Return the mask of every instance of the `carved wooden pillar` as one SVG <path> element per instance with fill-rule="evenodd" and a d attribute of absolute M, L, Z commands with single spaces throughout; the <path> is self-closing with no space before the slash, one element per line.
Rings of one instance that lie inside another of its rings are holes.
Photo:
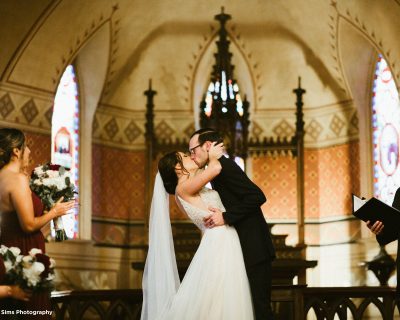
<path fill-rule="evenodd" d="M 151 78 L 149 81 L 149 89 L 143 92 L 147 98 L 146 109 L 145 139 L 146 150 L 145 159 L 145 205 L 146 225 L 148 225 L 148 217 L 150 210 L 151 200 L 151 196 L 153 187 L 152 170 L 154 153 L 156 140 L 155 141 L 154 128 L 154 111 L 154 103 L 153 99 L 157 92 L 152 89 L 151 82 Z"/>
<path fill-rule="evenodd" d="M 302 106 L 303 106 L 302 96 L 307 91 L 301 88 L 301 77 L 299 77 L 298 87 L 292 91 L 296 94 L 296 136 L 297 168 L 297 217 L 298 239 L 298 246 L 303 248 L 301 257 L 305 259 L 305 228 L 304 224 L 305 216 L 305 203 L 304 180 L 304 126 Z M 306 284 L 306 275 L 305 270 L 298 275 L 298 284 Z"/>

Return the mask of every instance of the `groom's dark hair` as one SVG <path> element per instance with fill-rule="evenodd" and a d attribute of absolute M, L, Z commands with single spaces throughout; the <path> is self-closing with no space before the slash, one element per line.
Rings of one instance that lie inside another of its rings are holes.
<path fill-rule="evenodd" d="M 205 143 L 206 141 L 217 142 L 215 141 L 221 142 L 224 140 L 223 139 L 219 132 L 214 129 L 210 128 L 202 128 L 204 129 L 200 129 L 193 133 L 190 138 L 191 138 L 197 134 L 199 135 L 198 138 L 198 143 L 201 145 Z"/>

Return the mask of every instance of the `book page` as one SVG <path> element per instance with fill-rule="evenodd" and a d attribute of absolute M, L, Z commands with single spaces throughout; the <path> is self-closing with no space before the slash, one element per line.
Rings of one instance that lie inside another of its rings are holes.
<path fill-rule="evenodd" d="M 367 201 L 366 199 L 362 199 L 354 195 L 353 196 L 353 212 L 355 212 L 364 205 Z"/>

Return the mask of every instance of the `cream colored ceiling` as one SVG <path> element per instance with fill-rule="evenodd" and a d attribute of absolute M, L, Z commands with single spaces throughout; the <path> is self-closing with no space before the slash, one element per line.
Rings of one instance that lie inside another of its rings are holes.
<path fill-rule="evenodd" d="M 346 105 L 370 85 L 375 55 L 380 51 L 389 62 L 397 84 L 400 85 L 400 2 L 396 0 L 248 0 L 215 1 L 97 0 L 22 1 L 4 0 L 0 2 L 0 40 L 1 44 L 0 63 L 1 83 L 20 86 L 50 94 L 54 93 L 64 68 L 86 50 L 85 57 L 92 56 L 92 68 L 107 61 L 106 74 L 101 91 L 100 108 L 140 112 L 145 110 L 143 91 L 147 88 L 149 78 L 153 79 L 153 86 L 158 92 L 155 101 L 157 110 L 163 110 L 169 114 L 180 113 L 185 117 L 192 115 L 207 85 L 215 51 L 215 34 L 219 24 L 213 19 L 223 5 L 233 19 L 228 23 L 235 74 L 242 91 L 251 102 L 252 111 L 260 115 L 269 112 L 293 109 L 295 98 L 291 90 L 297 86 L 298 77 L 302 76 L 302 85 L 307 91 L 304 108 L 318 113 L 333 105 Z M 83 81 L 91 81 L 86 69 L 78 76 Z"/>

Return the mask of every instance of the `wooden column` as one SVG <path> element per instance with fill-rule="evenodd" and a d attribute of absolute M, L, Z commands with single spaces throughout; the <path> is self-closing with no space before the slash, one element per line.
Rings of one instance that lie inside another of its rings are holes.
<path fill-rule="evenodd" d="M 150 210 L 152 190 L 153 188 L 152 170 L 154 154 L 156 140 L 154 134 L 154 113 L 153 111 L 154 107 L 154 103 L 153 99 L 157 92 L 152 89 L 151 78 L 149 81 L 149 86 L 148 90 L 144 91 L 144 95 L 147 97 L 146 110 L 145 138 L 146 151 L 145 158 L 145 209 L 145 215 L 146 217 L 145 222 L 147 227 L 148 225 L 149 216 Z"/>
<path fill-rule="evenodd" d="M 292 91 L 296 94 L 296 143 L 297 163 L 297 217 L 298 239 L 298 246 L 303 248 L 302 253 L 302 258 L 305 259 L 305 228 L 304 224 L 305 216 L 305 203 L 304 180 L 304 129 L 303 112 L 302 108 L 303 104 L 302 97 L 306 91 L 301 88 L 301 77 L 299 77 L 298 87 Z M 298 275 L 298 284 L 306 284 L 306 272 L 305 270 Z"/>

